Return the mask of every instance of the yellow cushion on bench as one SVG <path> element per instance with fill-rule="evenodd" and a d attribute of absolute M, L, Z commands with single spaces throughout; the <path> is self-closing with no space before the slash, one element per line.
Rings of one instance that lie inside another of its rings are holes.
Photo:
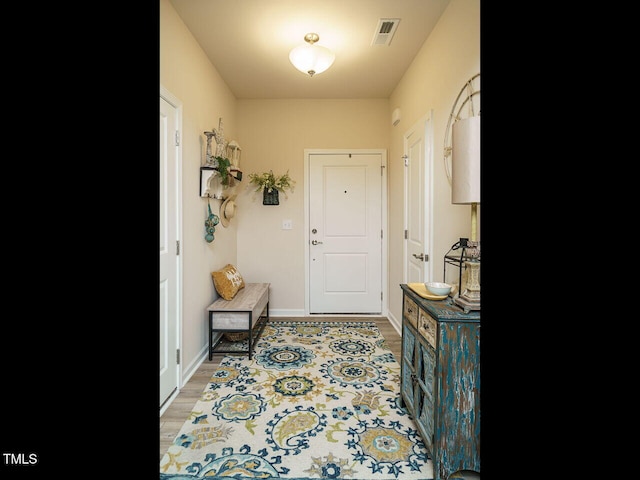
<path fill-rule="evenodd" d="M 230 300 L 234 298 L 238 291 L 244 287 L 245 283 L 242 276 L 235 266 L 231 264 L 228 264 L 220 270 L 212 272 L 212 277 L 214 284 L 214 286 L 219 295 L 226 300 Z"/>

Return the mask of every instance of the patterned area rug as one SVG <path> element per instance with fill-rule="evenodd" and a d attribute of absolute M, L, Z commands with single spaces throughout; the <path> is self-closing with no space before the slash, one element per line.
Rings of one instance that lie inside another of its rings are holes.
<path fill-rule="evenodd" d="M 405 479 L 433 479 L 433 466 L 413 421 L 405 409 L 399 406 L 400 366 L 389 349 L 374 322 L 315 322 L 269 321 L 255 346 L 253 358 L 249 360 L 247 354 L 225 356 L 174 441 L 160 462 L 160 479 L 184 480 L 191 479 L 253 478 L 266 479 Z"/>

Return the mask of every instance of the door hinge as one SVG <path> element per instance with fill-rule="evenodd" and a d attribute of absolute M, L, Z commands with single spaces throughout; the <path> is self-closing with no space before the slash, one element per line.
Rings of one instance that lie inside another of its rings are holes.
<path fill-rule="evenodd" d="M 409 164 L 409 159 L 407 155 L 404 155 L 400 158 L 403 158 L 404 162 L 404 166 L 408 166 Z"/>
<path fill-rule="evenodd" d="M 385 166 L 383 165 L 381 165 L 381 176 L 383 176 L 383 174 Z"/>
<path fill-rule="evenodd" d="M 381 239 L 385 238 L 383 236 L 383 230 L 381 230 Z"/>
<path fill-rule="evenodd" d="M 176 255 L 180 255 L 180 242 L 178 239 L 176 242 Z"/>
<path fill-rule="evenodd" d="M 179 131 L 176 130 L 175 135 L 175 145 L 178 146 L 180 145 L 180 138 Z"/>
<path fill-rule="evenodd" d="M 424 254 L 424 260 L 425 262 L 429 261 L 429 257 L 428 254 Z"/>
<path fill-rule="evenodd" d="M 177 349 L 176 351 L 177 357 L 176 355 L 176 360 L 177 364 L 180 364 L 180 349 Z"/>
<path fill-rule="evenodd" d="M 381 302 L 383 299 L 383 292 L 381 292 Z"/>
<path fill-rule="evenodd" d="M 408 239 L 408 230 L 405 229 L 404 232 L 404 239 Z"/>

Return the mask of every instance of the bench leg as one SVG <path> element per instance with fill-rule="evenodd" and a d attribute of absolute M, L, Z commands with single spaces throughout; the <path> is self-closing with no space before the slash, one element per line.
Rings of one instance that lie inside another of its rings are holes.
<path fill-rule="evenodd" d="M 209 313 L 209 353 L 208 358 L 210 362 L 212 359 L 213 348 L 212 342 L 213 338 L 212 325 L 212 315 L 213 314 Z"/>
<path fill-rule="evenodd" d="M 249 359 L 250 361 L 252 357 L 253 337 L 253 327 L 252 316 L 252 312 L 249 312 L 249 320 L 248 341 L 248 353 Z"/>

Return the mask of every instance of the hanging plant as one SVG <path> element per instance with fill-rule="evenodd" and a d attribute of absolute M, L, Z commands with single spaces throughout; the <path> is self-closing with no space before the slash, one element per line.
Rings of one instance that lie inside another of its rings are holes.
<path fill-rule="evenodd" d="M 286 199 L 288 198 L 286 190 L 293 192 L 296 183 L 289 175 L 288 170 L 285 174 L 276 176 L 271 169 L 269 172 L 259 173 L 253 173 L 249 174 L 249 183 L 256 186 L 256 192 L 262 191 L 266 191 L 266 193 L 271 193 L 275 190 L 284 194 Z"/>

